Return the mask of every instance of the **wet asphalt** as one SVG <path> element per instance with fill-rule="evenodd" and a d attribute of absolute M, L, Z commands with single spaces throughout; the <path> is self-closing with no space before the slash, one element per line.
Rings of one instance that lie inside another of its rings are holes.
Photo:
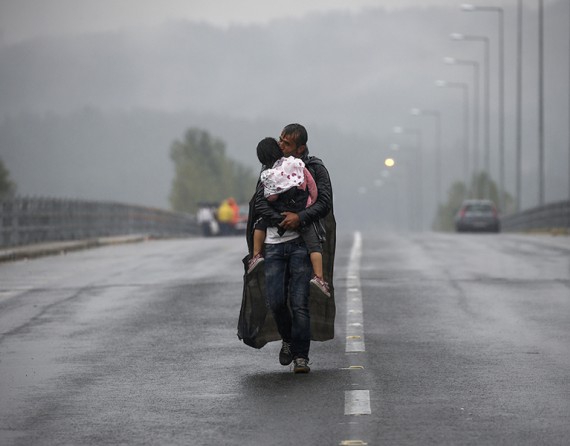
<path fill-rule="evenodd" d="M 500 234 L 362 234 L 363 246 L 357 266 L 363 305 L 364 352 L 346 353 L 348 273 L 354 236 L 339 233 L 335 277 L 337 312 L 336 339 L 311 345 L 311 374 L 296 375 L 278 363 L 279 344 L 273 343 L 257 351 L 238 341 L 235 330 L 240 306 L 245 242 L 239 237 L 153 241 L 104 247 L 0 264 L 0 445 L 229 445 L 450 444 L 538 444 L 567 445 L 570 437 L 570 238 Z M 346 415 L 346 394 L 354 390 L 369 391 L 370 414 Z"/>

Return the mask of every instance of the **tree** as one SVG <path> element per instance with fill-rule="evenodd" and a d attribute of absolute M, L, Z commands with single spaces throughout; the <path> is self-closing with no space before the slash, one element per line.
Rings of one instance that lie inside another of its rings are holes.
<path fill-rule="evenodd" d="M 239 203 L 248 201 L 255 189 L 257 178 L 250 169 L 226 157 L 224 142 L 212 136 L 206 131 L 191 127 L 186 133 L 183 141 L 176 141 L 172 144 L 170 155 L 175 165 L 175 177 L 173 181 L 170 197 L 170 202 L 173 210 L 192 213 L 197 210 L 199 202 L 214 202 L 218 203 L 231 196 Z"/>
<path fill-rule="evenodd" d="M 454 182 L 451 186 L 448 192 L 448 198 L 447 203 L 440 205 L 437 213 L 436 220 L 433 225 L 433 229 L 439 231 L 454 231 L 454 217 L 462 202 L 468 195 L 463 182 Z"/>
<path fill-rule="evenodd" d="M 16 186 L 14 182 L 10 180 L 9 176 L 9 172 L 0 158 L 0 199 L 6 198 L 10 197 L 14 195 L 16 191 Z"/>

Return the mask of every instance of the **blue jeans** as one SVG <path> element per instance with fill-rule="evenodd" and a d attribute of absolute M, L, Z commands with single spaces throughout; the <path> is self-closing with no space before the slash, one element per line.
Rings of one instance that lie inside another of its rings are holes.
<path fill-rule="evenodd" d="M 312 273 L 312 267 L 306 246 L 301 237 L 293 240 L 278 244 L 265 244 L 265 268 L 266 302 L 268 307 L 272 313 L 279 332 L 283 340 L 291 343 L 291 351 L 294 358 L 308 358 L 310 343 L 309 284 Z"/>

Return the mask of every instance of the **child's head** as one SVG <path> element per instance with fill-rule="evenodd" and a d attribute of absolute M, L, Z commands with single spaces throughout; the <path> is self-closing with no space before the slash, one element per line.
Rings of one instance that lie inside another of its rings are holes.
<path fill-rule="evenodd" d="M 283 155 L 279 147 L 279 145 L 276 139 L 270 137 L 266 137 L 259 142 L 257 146 L 257 155 L 259 160 L 261 164 L 267 167 L 272 167 L 276 161 L 282 157 Z"/>

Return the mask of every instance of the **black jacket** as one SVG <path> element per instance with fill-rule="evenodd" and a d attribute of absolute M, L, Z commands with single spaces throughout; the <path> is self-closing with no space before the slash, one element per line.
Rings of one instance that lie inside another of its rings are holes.
<path fill-rule="evenodd" d="M 311 340 L 324 341 L 334 338 L 334 323 L 336 311 L 333 280 L 335 251 L 336 247 L 336 223 L 333 210 L 333 194 L 329 174 L 321 159 L 306 155 L 302 159 L 315 180 L 319 196 L 314 204 L 298 213 L 302 226 L 313 224 L 324 233 L 323 252 L 323 264 L 324 278 L 330 286 L 331 298 L 325 298 L 320 294 L 310 294 Z M 249 275 L 244 274 L 244 284 L 238 328 L 238 337 L 245 343 L 255 348 L 262 348 L 267 342 L 281 340 L 272 317 L 265 304 L 265 285 L 263 264 L 257 272 Z M 263 195 L 263 186 L 259 183 L 250 203 L 246 236 L 249 253 L 244 259 L 244 271 L 247 271 L 247 264 L 253 249 L 253 238 L 254 222 L 262 216 L 273 226 L 278 225 L 283 218 L 267 201 Z"/>
<path fill-rule="evenodd" d="M 332 184 L 328 172 L 321 159 L 306 154 L 301 159 L 313 177 L 317 187 L 318 194 L 316 202 L 309 207 L 298 212 L 302 227 L 306 226 L 313 223 L 318 224 L 320 220 L 325 219 L 330 215 L 334 221 Z M 262 183 L 258 182 L 256 191 L 250 202 L 247 237 L 249 251 L 251 254 L 253 247 L 253 225 L 258 218 L 263 218 L 268 222 L 269 226 L 276 226 L 281 222 L 283 218 L 279 212 L 266 200 L 263 194 L 264 191 Z M 328 228 L 326 236 L 333 236 Z M 336 236 L 333 237 L 336 244 Z"/>

